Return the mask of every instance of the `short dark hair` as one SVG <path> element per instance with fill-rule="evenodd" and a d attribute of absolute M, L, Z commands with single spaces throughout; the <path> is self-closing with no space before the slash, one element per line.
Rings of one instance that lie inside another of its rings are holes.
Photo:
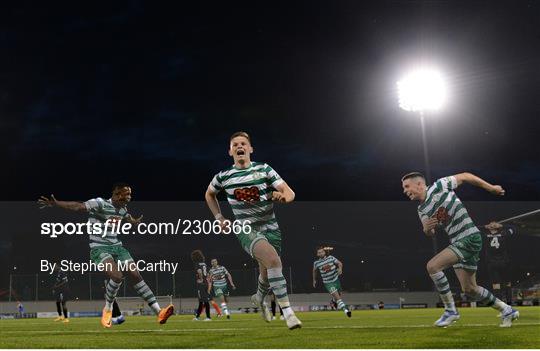
<path fill-rule="evenodd" d="M 245 137 L 251 144 L 251 139 L 248 133 L 244 131 L 239 131 L 234 133 L 233 133 L 230 138 L 230 141 L 235 138 L 239 136 Z"/>
<path fill-rule="evenodd" d="M 113 192 L 117 189 L 126 187 L 130 187 L 131 186 L 127 183 L 123 182 L 117 182 L 113 184 L 112 188 L 112 192 Z"/>
<path fill-rule="evenodd" d="M 194 263 L 199 263 L 204 262 L 205 258 L 201 250 L 194 250 L 191 254 L 191 258 Z"/>
<path fill-rule="evenodd" d="M 408 179 L 420 177 L 421 178 L 425 181 L 425 177 L 422 173 L 418 172 L 411 172 L 404 175 L 401 180 L 402 182 Z"/>

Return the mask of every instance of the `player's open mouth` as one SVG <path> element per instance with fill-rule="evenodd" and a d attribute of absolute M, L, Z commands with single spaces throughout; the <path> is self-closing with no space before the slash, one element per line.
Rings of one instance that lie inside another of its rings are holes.
<path fill-rule="evenodd" d="M 237 156 L 241 156 L 245 155 L 245 151 L 243 150 L 238 150 L 237 152 Z"/>

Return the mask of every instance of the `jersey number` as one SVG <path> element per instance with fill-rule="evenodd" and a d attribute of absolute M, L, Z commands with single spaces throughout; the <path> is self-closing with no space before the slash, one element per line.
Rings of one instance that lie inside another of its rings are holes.
<path fill-rule="evenodd" d="M 498 237 L 493 237 L 490 243 L 490 246 L 496 248 L 497 250 L 500 246 L 500 244 L 498 238 Z"/>

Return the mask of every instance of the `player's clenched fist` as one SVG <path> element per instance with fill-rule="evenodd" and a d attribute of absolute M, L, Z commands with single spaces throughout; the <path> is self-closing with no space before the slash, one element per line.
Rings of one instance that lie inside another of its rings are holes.
<path fill-rule="evenodd" d="M 499 185 L 493 185 L 490 190 L 488 191 L 494 195 L 500 196 L 504 196 L 505 194 L 505 190 Z"/>
<path fill-rule="evenodd" d="M 422 221 L 423 226 L 423 230 L 425 234 L 429 236 L 433 236 L 435 233 L 435 229 L 438 223 L 438 220 L 435 216 L 434 218 L 430 218 Z"/>
<path fill-rule="evenodd" d="M 278 191 L 274 191 L 272 194 L 272 201 L 281 202 L 286 202 L 286 198 L 285 198 L 284 194 Z"/>

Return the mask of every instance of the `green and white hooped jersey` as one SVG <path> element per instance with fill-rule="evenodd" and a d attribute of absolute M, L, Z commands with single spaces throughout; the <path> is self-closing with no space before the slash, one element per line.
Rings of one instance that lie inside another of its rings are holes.
<path fill-rule="evenodd" d="M 209 275 L 211 280 L 214 287 L 219 288 L 227 287 L 227 280 L 226 278 L 228 273 L 227 269 L 223 266 L 218 266 L 209 270 Z"/>
<path fill-rule="evenodd" d="M 339 277 L 337 264 L 338 260 L 331 255 L 321 258 L 314 262 L 314 268 L 319 270 L 322 278 L 323 283 L 331 283 L 336 281 Z"/>
<path fill-rule="evenodd" d="M 426 200 L 418 206 L 418 213 L 421 221 L 428 219 L 435 216 L 439 219 L 439 223 L 448 235 L 451 243 L 455 242 L 469 236 L 480 232 L 473 222 L 464 206 L 453 190 L 457 187 L 457 179 L 453 176 L 449 176 L 438 180 L 427 189 Z"/>
<path fill-rule="evenodd" d="M 90 248 L 105 246 L 122 245 L 122 242 L 117 237 L 117 233 L 111 231 L 110 228 L 106 228 L 105 224 L 108 219 L 112 225 L 112 222 L 124 219 L 128 215 L 127 208 L 123 207 L 118 209 L 113 206 L 111 199 L 105 200 L 99 197 L 94 199 L 89 200 L 84 203 L 89 214 L 89 221 L 94 227 L 95 223 L 100 223 L 103 233 L 89 234 L 90 242 Z M 117 231 L 118 227 L 114 230 Z"/>
<path fill-rule="evenodd" d="M 274 169 L 265 163 L 255 162 L 251 162 L 250 166 L 245 169 L 239 169 L 233 166 L 215 175 L 210 184 L 210 188 L 216 192 L 223 190 L 226 192 L 227 199 L 233 211 L 236 220 L 243 221 L 249 221 L 253 230 L 260 231 L 279 231 L 279 227 L 273 210 L 272 193 L 278 185 L 284 182 Z"/>

